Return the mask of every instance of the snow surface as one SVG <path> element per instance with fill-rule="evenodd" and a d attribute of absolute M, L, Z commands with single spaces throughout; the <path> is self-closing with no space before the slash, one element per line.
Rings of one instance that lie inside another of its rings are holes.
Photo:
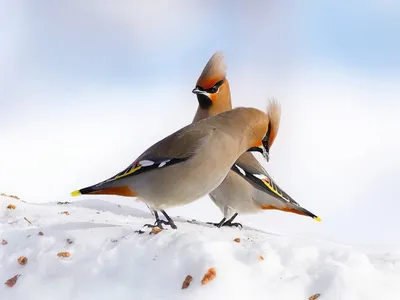
<path fill-rule="evenodd" d="M 69 204 L 45 203 L 28 203 L 1 195 L 1 225 L 0 240 L 4 239 L 9 243 L 0 246 L 0 277 L 3 282 L 17 274 L 21 274 L 13 288 L 5 285 L 0 286 L 0 299 L 58 300 L 69 299 L 156 299 L 292 299 L 306 299 L 315 294 L 321 294 L 319 300 L 400 299 L 400 251 L 361 251 L 352 247 L 304 237 L 284 236 L 250 228 L 213 228 L 203 223 L 191 224 L 182 217 L 175 217 L 178 230 L 167 229 L 157 234 L 149 234 L 151 229 L 143 228 L 144 223 L 153 223 L 151 213 L 128 206 L 132 201 L 123 198 L 110 202 L 105 198 L 82 198 Z M 200 283 L 208 269 L 213 267 L 216 271 L 216 278 L 205 285 Z M 193 279 L 188 289 L 182 289 L 182 284 L 187 275 L 191 275 Z M 18 265 L 17 258 L 24 255 L 29 259 L 25 266 Z M 63 251 L 71 252 L 70 258 L 60 258 L 56 254 Z M 14 210 L 6 208 L 10 204 L 16 205 Z M 139 229 L 144 230 L 142 234 L 134 232 Z M 235 242 L 234 238 L 240 238 L 240 243 Z M 61 213 L 68 210 L 69 215 Z M 43 236 L 37 235 L 42 230 Z"/>

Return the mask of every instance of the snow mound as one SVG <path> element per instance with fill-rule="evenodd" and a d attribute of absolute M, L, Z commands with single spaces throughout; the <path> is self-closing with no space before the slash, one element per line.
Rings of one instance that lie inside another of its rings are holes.
<path fill-rule="evenodd" d="M 193 224 L 182 218 L 175 218 L 178 230 L 167 229 L 157 234 L 150 234 L 150 229 L 142 227 L 146 223 L 153 223 L 150 213 L 128 206 L 129 201 L 112 202 L 91 198 L 69 203 L 30 204 L 14 198 L 0 196 L 0 241 L 4 240 L 0 245 L 0 280 L 4 282 L 16 275 L 21 274 L 13 287 L 3 284 L 0 288 L 0 299 L 58 300 L 147 299 L 219 299 L 275 299 L 306 300 L 316 294 L 320 294 L 319 300 L 400 299 L 400 252 L 363 252 L 352 247 L 300 237 L 283 236 L 252 229 L 223 228 L 217 229 L 200 222 Z M 202 285 L 203 278 L 210 268 L 214 268 L 216 277 Z M 188 274 L 193 279 L 185 290 L 182 285 Z M 27 263 L 21 266 L 17 259 L 22 256 L 28 257 Z M 59 252 L 68 252 L 70 257 L 58 257 Z M 11 203 L 15 208 L 6 208 Z M 134 232 L 140 230 L 145 233 Z"/>

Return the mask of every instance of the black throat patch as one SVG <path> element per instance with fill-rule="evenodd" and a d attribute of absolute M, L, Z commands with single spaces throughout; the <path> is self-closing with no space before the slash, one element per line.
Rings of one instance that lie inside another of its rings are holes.
<path fill-rule="evenodd" d="M 208 109 L 212 106 L 212 102 L 210 98 L 203 94 L 198 94 L 197 97 L 199 105 L 202 109 Z"/>

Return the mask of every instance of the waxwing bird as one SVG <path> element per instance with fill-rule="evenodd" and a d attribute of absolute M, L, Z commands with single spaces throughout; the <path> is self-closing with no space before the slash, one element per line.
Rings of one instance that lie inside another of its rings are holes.
<path fill-rule="evenodd" d="M 311 217 L 320 222 L 320 218 L 303 208 L 276 184 L 271 177 L 254 156 L 252 153 L 245 152 L 234 164 L 221 184 L 214 190 L 209 195 L 211 199 L 219 208 L 225 217 L 218 223 L 211 223 L 218 227 L 225 226 L 241 226 L 241 224 L 232 222 L 239 213 L 244 214 L 255 213 L 269 209 L 275 209 Z M 191 91 L 197 96 L 198 102 L 198 107 L 193 122 L 212 116 L 219 114 L 232 109 L 230 89 L 228 81 L 226 77 L 226 66 L 222 52 L 216 52 L 209 60 L 202 72 L 196 83 L 196 87 Z M 266 141 L 265 148 L 269 151 L 277 135 L 280 122 L 281 111 L 279 103 L 275 100 L 269 103 L 268 111 L 270 123 L 267 134 L 264 139 Z"/>
<path fill-rule="evenodd" d="M 226 69 L 227 69 L 222 52 L 216 52 L 208 61 L 196 83 L 196 87 L 191 91 L 197 96 L 198 102 L 198 108 L 194 117 L 193 122 L 195 122 L 204 118 L 215 115 L 228 110 L 232 110 L 230 89 L 228 80 L 226 78 Z"/>
<path fill-rule="evenodd" d="M 164 213 L 166 208 L 173 207 L 190 203 L 209 193 L 219 186 L 239 156 L 247 151 L 255 151 L 263 153 L 264 157 L 268 157 L 268 152 L 265 147 L 265 137 L 268 133 L 270 123 L 268 114 L 254 108 L 239 107 L 188 125 L 161 140 L 149 148 L 124 170 L 106 180 L 91 186 L 72 192 L 72 196 L 90 194 L 115 195 L 137 197 L 142 201 L 153 211 L 161 211 L 166 217 L 168 221 L 163 223 L 175 228 L 173 221 Z M 156 222 L 159 218 L 157 213 Z"/>

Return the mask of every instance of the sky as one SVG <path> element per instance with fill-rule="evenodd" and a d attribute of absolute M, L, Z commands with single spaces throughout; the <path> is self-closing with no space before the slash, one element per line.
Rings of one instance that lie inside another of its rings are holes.
<path fill-rule="evenodd" d="M 396 228 L 400 228 L 398 189 L 397 181 L 400 177 L 400 145 L 396 138 L 400 123 L 398 116 L 400 112 L 400 41 L 397 37 L 400 29 L 400 4 L 396 0 L 368 1 L 255 1 L 250 4 L 242 1 L 119 1 L 73 1 L 66 3 L 44 1 L 0 1 L 0 20 L 0 134 L 2 154 L 0 158 L 0 192 L 17 194 L 29 202 L 67 201 L 70 191 L 96 183 L 120 171 L 156 141 L 191 122 L 197 106 L 196 98 L 191 92 L 205 64 L 215 51 L 224 51 L 234 106 L 251 106 L 263 109 L 269 96 L 277 98 L 282 106 L 282 117 L 278 136 L 271 150 L 271 160 L 265 167 L 282 188 L 303 206 L 322 218 L 324 222 L 318 223 L 308 218 L 282 212 L 269 212 L 239 217 L 241 222 L 274 232 L 308 236 L 357 245 L 400 245 Z M 219 220 L 222 214 L 205 196 L 192 204 L 170 210 L 170 214 L 202 219 Z M 135 202 L 136 206 L 146 209 L 144 204 Z"/>

